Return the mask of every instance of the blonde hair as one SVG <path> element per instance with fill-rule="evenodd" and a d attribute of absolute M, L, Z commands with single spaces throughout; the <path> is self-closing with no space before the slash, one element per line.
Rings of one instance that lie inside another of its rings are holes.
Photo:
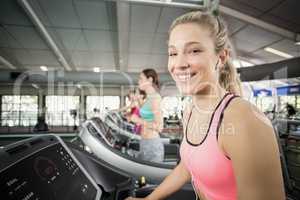
<path fill-rule="evenodd" d="M 169 36 L 171 32 L 177 25 L 190 23 L 194 23 L 209 29 L 211 33 L 211 37 L 213 38 L 215 47 L 215 52 L 218 53 L 225 49 L 229 49 L 229 57 L 226 64 L 219 71 L 219 84 L 227 91 L 233 93 L 237 95 L 242 95 L 241 84 L 239 77 L 235 68 L 232 63 L 232 57 L 233 51 L 228 37 L 228 33 L 227 28 L 223 20 L 219 19 L 220 18 L 211 14 L 199 11 L 194 11 L 185 14 L 181 16 L 174 20 L 169 30 Z"/>

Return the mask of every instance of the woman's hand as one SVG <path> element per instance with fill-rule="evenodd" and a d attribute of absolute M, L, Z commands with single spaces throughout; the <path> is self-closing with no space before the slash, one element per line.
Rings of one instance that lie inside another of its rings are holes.
<path fill-rule="evenodd" d="M 124 116 L 127 121 L 127 122 L 131 122 L 131 114 L 127 114 L 127 112 L 125 116 L 124 114 Z"/>
<path fill-rule="evenodd" d="M 142 124 L 143 120 L 139 117 L 137 115 L 133 114 L 132 116 L 131 114 L 130 121 L 137 124 Z"/>

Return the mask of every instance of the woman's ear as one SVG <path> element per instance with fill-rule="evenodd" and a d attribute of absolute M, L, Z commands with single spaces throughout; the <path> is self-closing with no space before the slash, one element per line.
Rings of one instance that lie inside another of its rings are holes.
<path fill-rule="evenodd" d="M 150 77 L 147 79 L 152 82 L 150 83 L 153 83 L 153 79 L 154 78 Z"/>
<path fill-rule="evenodd" d="M 226 64 L 229 57 L 229 50 L 227 49 L 223 49 L 223 50 L 219 52 L 219 60 L 221 61 L 219 61 L 222 67 L 223 66 Z"/>

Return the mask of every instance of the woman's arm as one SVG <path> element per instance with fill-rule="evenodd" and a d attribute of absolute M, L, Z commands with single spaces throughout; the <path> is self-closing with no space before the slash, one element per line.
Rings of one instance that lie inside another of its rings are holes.
<path fill-rule="evenodd" d="M 141 199 L 148 200 L 160 200 L 165 198 L 169 196 L 180 189 L 181 187 L 191 179 L 190 175 L 188 171 L 182 163 L 181 161 L 176 168 L 167 176 L 164 180 L 151 194 L 144 198 L 136 198 L 130 197 L 125 200 L 143 200 Z"/>
<path fill-rule="evenodd" d="M 232 161 L 237 184 L 238 194 L 238 200 L 264 200 L 268 199 L 277 200 L 281 200 L 285 199 L 284 188 L 278 146 L 274 131 L 272 125 L 265 116 L 249 103 L 239 99 L 233 102 L 231 111 L 225 112 L 224 118 L 225 130 L 223 129 L 220 133 L 220 138 L 223 149 Z"/>
<path fill-rule="evenodd" d="M 131 103 L 130 105 L 122 107 L 118 109 L 114 109 L 110 111 L 117 112 L 122 112 L 126 111 L 131 108 Z"/>

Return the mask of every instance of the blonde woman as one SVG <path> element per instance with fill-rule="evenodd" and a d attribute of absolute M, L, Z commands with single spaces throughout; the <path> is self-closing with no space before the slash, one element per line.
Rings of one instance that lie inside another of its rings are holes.
<path fill-rule="evenodd" d="M 239 79 L 234 68 L 231 63 L 231 54 L 227 30 L 224 24 L 219 18 L 207 13 L 196 11 L 181 16 L 174 21 L 169 32 L 168 50 L 169 54 L 168 68 L 171 75 L 182 93 L 192 96 L 193 101 L 185 111 L 183 120 L 184 128 L 184 135 L 180 150 L 181 162 L 171 173 L 150 195 L 142 199 L 155 200 L 163 199 L 178 190 L 186 183 L 191 181 L 194 185 L 197 194 L 201 200 L 281 200 L 285 199 L 278 147 L 272 126 L 266 117 L 252 105 L 238 96 L 241 92 Z M 134 200 L 141 199 L 130 197 L 126 200 Z"/>

